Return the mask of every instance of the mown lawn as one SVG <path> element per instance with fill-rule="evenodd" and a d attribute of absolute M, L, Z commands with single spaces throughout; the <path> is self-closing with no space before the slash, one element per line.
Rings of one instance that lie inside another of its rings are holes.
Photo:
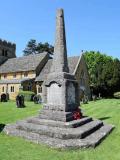
<path fill-rule="evenodd" d="M 82 109 L 85 114 L 93 117 L 101 119 L 107 123 L 110 123 L 115 125 L 116 127 L 112 133 L 95 149 L 75 150 L 61 150 L 63 151 L 52 149 L 43 145 L 40 145 L 36 144 L 26 141 L 21 138 L 13 137 L 5 135 L 2 131 L 0 134 L 0 160 L 120 160 L 120 100 L 110 99 L 106 99 L 108 100 L 101 100 L 94 102 L 90 102 L 90 103 L 86 105 L 82 105 Z M 8 102 L 6 103 L 0 103 L 0 124 L 3 124 L 12 123 L 20 119 L 24 119 L 24 117 L 27 117 L 38 114 L 38 112 L 41 107 L 40 105 L 35 105 L 31 102 L 26 103 L 27 108 L 19 109 L 15 107 L 15 102 Z"/>

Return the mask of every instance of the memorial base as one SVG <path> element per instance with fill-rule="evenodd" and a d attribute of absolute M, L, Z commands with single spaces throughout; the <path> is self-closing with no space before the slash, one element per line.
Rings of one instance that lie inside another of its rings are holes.
<path fill-rule="evenodd" d="M 25 120 L 19 121 L 14 124 L 6 125 L 5 129 L 4 127 L 4 132 L 9 135 L 22 137 L 28 140 L 33 142 L 47 145 L 53 148 L 66 149 L 73 149 L 82 148 L 95 147 L 111 132 L 114 127 L 115 126 L 105 124 L 100 120 L 94 120 L 90 117 L 82 117 L 81 119 L 69 121 L 70 122 L 64 122 L 65 118 L 65 116 L 63 113 L 63 121 L 61 121 L 60 122 L 58 117 L 59 114 L 52 114 L 51 112 L 46 114 L 43 110 L 40 115 L 36 117 L 32 117 Z M 61 113 L 60 115 L 60 119 L 61 120 Z M 49 114 L 48 116 L 46 115 Z M 48 119 L 46 118 L 49 117 Z"/>

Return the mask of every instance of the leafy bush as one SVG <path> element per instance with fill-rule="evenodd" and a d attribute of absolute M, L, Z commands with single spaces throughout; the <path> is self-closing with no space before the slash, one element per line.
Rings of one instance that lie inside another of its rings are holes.
<path fill-rule="evenodd" d="M 90 77 L 90 84 L 93 95 L 94 94 L 98 96 L 100 92 L 102 97 L 113 97 L 113 95 L 114 93 L 120 91 L 118 90 L 120 87 L 120 61 L 119 59 L 108 56 L 99 52 L 92 51 L 88 52 L 87 51 L 84 53 L 84 57 L 86 61 L 86 65 L 87 64 Z"/>
<path fill-rule="evenodd" d="M 120 99 L 120 92 L 115 92 L 114 94 L 114 98 Z"/>
<path fill-rule="evenodd" d="M 24 96 L 24 100 L 27 101 L 33 101 L 33 96 L 34 98 L 35 93 L 31 91 L 20 91 L 18 95 L 23 95 Z"/>

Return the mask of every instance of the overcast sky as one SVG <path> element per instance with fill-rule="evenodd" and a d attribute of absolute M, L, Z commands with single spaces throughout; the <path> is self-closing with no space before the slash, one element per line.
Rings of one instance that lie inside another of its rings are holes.
<path fill-rule="evenodd" d="M 22 56 L 22 52 L 25 47 L 27 42 L 31 39 L 35 39 L 39 42 L 48 42 L 54 46 L 55 32 L 55 24 L 56 8 L 62 8 L 64 9 L 66 29 L 67 42 L 68 54 L 70 56 L 76 55 L 80 55 L 81 50 L 93 50 L 100 51 L 109 55 L 120 58 L 120 0 L 3 0 L 5 1 L 0 0 L 0 38 L 16 43 L 17 47 L 17 56 Z"/>

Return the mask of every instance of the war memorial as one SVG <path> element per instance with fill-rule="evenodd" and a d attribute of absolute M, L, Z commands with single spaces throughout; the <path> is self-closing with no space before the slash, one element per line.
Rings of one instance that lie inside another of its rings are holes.
<path fill-rule="evenodd" d="M 63 9 L 57 9 L 56 24 L 55 44 L 54 53 L 54 57 L 52 62 L 52 66 L 50 72 L 47 77 L 47 78 L 44 82 L 44 86 L 47 91 L 46 99 L 46 103 L 43 104 L 43 108 L 40 112 L 36 117 L 32 117 L 16 122 L 16 124 L 9 124 L 4 128 L 4 132 L 9 135 L 21 137 L 36 143 L 45 144 L 51 147 L 56 148 L 82 148 L 95 147 L 111 132 L 114 127 L 113 125 L 104 124 L 101 120 L 96 120 L 90 117 L 85 116 L 80 109 L 79 90 L 79 86 L 76 79 L 73 74 L 69 73 L 69 70 L 67 58 L 67 53 L 66 38 L 65 31 L 64 16 Z"/>

